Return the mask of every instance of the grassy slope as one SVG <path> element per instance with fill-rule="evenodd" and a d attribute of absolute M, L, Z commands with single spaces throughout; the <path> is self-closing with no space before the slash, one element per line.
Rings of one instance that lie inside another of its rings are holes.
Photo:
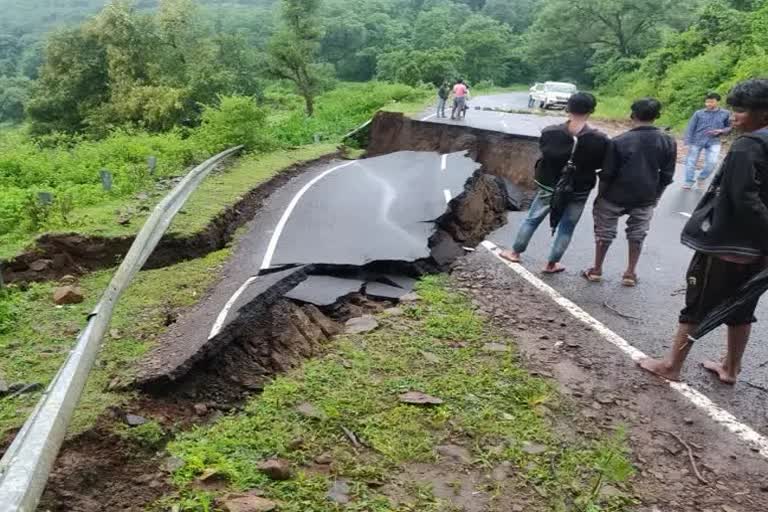
<path fill-rule="evenodd" d="M 131 396 L 110 392 L 107 388 L 112 379 L 124 376 L 130 372 L 132 363 L 147 351 L 165 328 L 166 315 L 176 309 L 193 305 L 216 277 L 218 268 L 229 255 L 229 250 L 221 250 L 202 258 L 161 269 L 141 272 L 121 300 L 116 310 L 96 366 L 90 377 L 84 398 L 79 405 L 69 433 L 75 433 L 87 428 L 106 406 L 127 400 Z M 55 283 L 34 283 L 26 292 L 12 291 L 10 297 L 14 318 L 6 332 L 0 335 L 0 374 L 9 382 L 38 382 L 47 385 L 73 345 L 79 329 L 84 327 L 86 317 L 100 297 L 112 276 L 112 269 L 90 274 L 80 281 L 87 300 L 81 304 L 58 307 L 53 304 L 52 295 Z M 38 392 L 11 399 L 0 399 L 0 436 L 9 429 L 21 424 L 39 397 Z"/>
<path fill-rule="evenodd" d="M 180 235 L 188 235 L 200 230 L 219 213 L 234 203 L 247 191 L 271 178 L 284 168 L 334 152 L 337 147 L 333 144 L 316 144 L 289 150 L 284 150 L 263 154 L 245 156 L 224 172 L 216 173 L 208 177 L 190 199 L 183 211 L 172 224 L 169 232 Z M 121 198 L 94 206 L 77 209 L 71 213 L 72 222 L 65 231 L 110 237 L 132 235 L 139 230 L 152 208 L 169 190 L 147 190 L 148 198 L 140 200 L 135 197 L 128 199 Z M 37 235 L 29 234 L 12 238 L 0 236 L 0 259 L 12 257 L 31 244 Z M 130 213 L 131 223 L 125 226 L 117 223 L 119 212 Z"/>
<path fill-rule="evenodd" d="M 181 436 L 169 448 L 172 454 L 183 459 L 186 465 L 174 475 L 180 491 L 156 506 L 162 511 L 174 503 L 182 511 L 213 511 L 214 495 L 195 488 L 195 478 L 205 471 L 216 471 L 229 482 L 230 490 L 260 489 L 268 497 L 282 502 L 281 512 L 321 512 L 339 510 L 324 497 L 335 476 L 350 478 L 354 502 L 345 509 L 371 512 L 398 511 L 441 512 L 453 509 L 433 496 L 430 490 L 413 485 L 400 490 L 406 494 L 408 505 L 396 507 L 366 481 L 390 482 L 400 467 L 411 462 L 435 463 L 437 444 L 460 443 L 471 449 L 475 467 L 489 469 L 501 461 L 511 461 L 514 466 L 514 482 L 506 482 L 527 495 L 536 496 L 534 510 L 562 511 L 571 499 L 590 512 L 620 510 L 631 501 L 624 497 L 599 498 L 601 484 L 621 485 L 633 472 L 620 434 L 614 439 L 599 441 L 566 441 L 555 432 L 551 416 L 567 409 L 550 382 L 528 375 L 513 352 L 488 354 L 481 349 L 486 342 L 506 343 L 473 312 L 463 297 L 449 292 L 443 278 L 428 278 L 420 285 L 421 302 L 406 309 L 405 316 L 379 317 L 383 327 L 371 334 L 341 337 L 332 344 L 330 354 L 272 382 L 260 397 L 251 400 L 244 412 Z M 257 471 L 258 461 L 274 456 L 285 457 L 297 466 L 308 464 L 317 456 L 330 451 L 334 460 L 333 475 L 302 472 L 288 482 L 272 482 Z M 398 394 L 411 390 L 419 390 L 444 399 L 444 406 L 424 408 L 398 403 Z M 340 431 L 344 425 L 370 444 L 372 450 L 355 450 Z M 323 413 L 324 419 L 314 420 L 299 416 L 294 407 L 308 401 Z M 546 446 L 546 452 L 534 455 L 522 449 L 528 441 Z M 423 356 L 427 352 L 440 361 L 431 363 Z M 304 440 L 297 449 L 295 439 Z"/>

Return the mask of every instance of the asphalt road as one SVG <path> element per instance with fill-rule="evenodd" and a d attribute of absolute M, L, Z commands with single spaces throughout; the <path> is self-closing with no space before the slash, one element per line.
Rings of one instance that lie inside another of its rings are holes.
<path fill-rule="evenodd" d="M 636 289 L 628 289 L 621 286 L 620 279 L 626 264 L 627 250 L 622 230 L 607 259 L 603 282 L 599 284 L 588 283 L 578 274 L 591 264 L 594 253 L 591 199 L 563 261 L 568 271 L 556 276 L 542 276 L 543 280 L 648 355 L 662 355 L 670 345 L 677 323 L 677 316 L 684 303 L 685 274 L 692 252 L 679 243 L 680 232 L 701 196 L 701 192 L 681 190 L 683 168 L 678 167 L 675 183 L 670 186 L 657 209 L 638 270 L 640 281 Z M 692 352 L 684 374 L 684 379 L 719 405 L 762 433 L 768 434 L 768 302 L 763 301 L 756 315 L 766 321 L 756 324 L 744 361 L 744 367 L 738 384 L 734 388 L 720 384 L 698 364 L 702 359 L 719 359 L 725 343 L 724 329 L 720 329 L 699 342 Z M 465 124 L 486 128 L 495 124 L 497 131 L 510 131 L 521 125 L 525 131 L 541 122 L 544 126 L 556 122 L 550 117 L 527 116 L 519 114 L 504 114 L 470 111 Z M 536 234 L 522 262 L 528 269 L 537 271 L 544 267 L 551 237 L 545 221 Z M 509 214 L 509 223 L 488 238 L 499 246 L 511 246 L 518 228 L 526 213 Z M 483 106 L 504 108 L 525 101 L 527 95 L 516 93 L 481 98 L 473 102 Z M 639 320 L 628 319 L 611 310 L 622 313 Z"/>
<path fill-rule="evenodd" d="M 475 128 L 539 137 L 542 128 L 550 125 L 563 122 L 565 119 L 559 111 L 548 111 L 543 115 L 529 115 L 522 113 L 512 113 L 482 110 L 486 108 L 520 112 L 530 111 L 527 107 L 528 99 L 528 92 L 515 92 L 474 98 L 469 101 L 470 108 L 464 120 L 450 120 L 450 107 L 446 111 L 448 118 L 437 118 L 434 107 L 421 116 L 422 120 L 430 122 L 471 126 Z"/>

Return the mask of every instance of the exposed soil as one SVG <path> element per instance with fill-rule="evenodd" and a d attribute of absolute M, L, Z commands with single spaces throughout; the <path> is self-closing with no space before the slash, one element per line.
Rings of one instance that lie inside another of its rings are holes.
<path fill-rule="evenodd" d="M 558 382 L 561 392 L 577 403 L 577 411 L 572 423 L 560 427 L 566 435 L 589 438 L 610 435 L 616 428 L 626 427 L 637 471 L 632 483 L 636 498 L 642 503 L 636 510 L 674 512 L 750 512 L 768 509 L 767 461 L 710 420 L 703 412 L 685 400 L 665 384 L 641 372 L 630 360 L 588 327 L 572 317 L 482 249 L 460 262 L 453 275 L 457 287 L 471 295 L 477 308 L 517 341 L 526 365 L 533 373 L 553 378 Z M 693 449 L 697 468 L 708 483 L 703 485 L 696 477 L 686 450 L 669 432 L 676 433 Z"/>
<path fill-rule="evenodd" d="M 367 156 L 376 156 L 405 150 L 424 151 L 434 151 L 445 153 L 467 151 L 470 157 L 482 164 L 485 173 L 502 177 L 514 184 L 527 190 L 534 189 L 532 169 L 539 156 L 538 138 L 519 135 L 507 134 L 463 126 L 416 121 L 397 113 L 379 112 L 375 117 L 370 128 L 370 143 L 367 149 Z"/>
<path fill-rule="evenodd" d="M 110 237 L 86 236 L 74 233 L 66 234 L 45 234 L 37 240 L 33 249 L 7 261 L 0 262 L 5 283 L 56 280 L 67 274 L 80 275 L 92 271 L 115 266 L 127 252 L 134 240 L 135 236 Z M 339 157 L 339 152 L 301 163 L 287 168 L 269 180 L 253 188 L 238 201 L 214 217 L 201 232 L 186 236 L 170 234 L 165 235 L 143 268 L 149 269 L 165 267 L 183 261 L 198 258 L 225 247 L 239 228 L 252 219 L 268 197 L 287 182 L 313 166 L 331 161 Z"/>

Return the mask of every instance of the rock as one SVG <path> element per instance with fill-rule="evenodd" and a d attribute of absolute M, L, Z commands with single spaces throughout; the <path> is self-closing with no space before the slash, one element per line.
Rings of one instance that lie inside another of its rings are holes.
<path fill-rule="evenodd" d="M 125 417 L 125 421 L 128 426 L 135 427 L 140 426 L 145 424 L 149 421 L 147 419 L 141 416 L 132 414 L 127 414 Z"/>
<path fill-rule="evenodd" d="M 173 473 L 184 467 L 185 463 L 184 460 L 177 457 L 167 457 L 164 461 L 162 466 L 163 470 L 169 473 Z"/>
<path fill-rule="evenodd" d="M 29 266 L 30 269 L 35 272 L 42 272 L 48 269 L 52 265 L 52 260 L 46 259 L 41 259 L 32 262 Z"/>
<path fill-rule="evenodd" d="M 54 290 L 53 297 L 54 302 L 58 305 L 75 304 L 83 302 L 84 298 L 82 289 L 78 287 L 69 285 L 59 287 Z"/>
<path fill-rule="evenodd" d="M 411 303 L 416 302 L 420 300 L 420 298 L 417 293 L 413 292 L 404 295 L 399 298 L 399 302 L 404 303 Z"/>
<path fill-rule="evenodd" d="M 472 459 L 469 450 L 461 446 L 455 445 L 442 445 L 436 447 L 436 451 L 441 457 L 452 460 L 454 462 L 467 465 L 472 463 Z"/>
<path fill-rule="evenodd" d="M 10 391 L 10 387 L 6 381 L 0 376 L 0 396 L 4 396 L 6 394 Z"/>
<path fill-rule="evenodd" d="M 327 500 L 344 506 L 350 502 L 350 498 L 348 494 L 350 491 L 348 482 L 345 480 L 336 480 L 332 485 L 326 496 Z"/>
<path fill-rule="evenodd" d="M 547 451 L 547 447 L 544 445 L 528 442 L 524 442 L 522 448 L 521 448 L 524 453 L 532 455 L 538 455 L 543 453 Z"/>
<path fill-rule="evenodd" d="M 614 403 L 615 401 L 614 397 L 608 394 L 598 394 L 595 396 L 595 400 L 599 403 L 603 405 L 609 405 Z"/>
<path fill-rule="evenodd" d="M 689 417 L 685 417 L 684 419 L 684 423 L 688 425 L 692 425 L 694 422 L 694 420 L 693 419 Z"/>
<path fill-rule="evenodd" d="M 12 398 L 28 393 L 32 393 L 42 389 L 43 385 L 40 383 L 26 383 L 20 382 L 18 383 L 14 383 L 8 386 L 7 394 Z"/>
<path fill-rule="evenodd" d="M 513 512 L 524 512 L 525 510 L 525 508 L 521 505 L 517 504 L 513 504 L 511 509 L 512 511 Z"/>
<path fill-rule="evenodd" d="M 119 214 L 116 220 L 117 224 L 122 225 L 126 225 L 130 224 L 131 220 L 131 215 L 127 213 L 123 213 Z"/>
<path fill-rule="evenodd" d="M 117 339 L 121 337 L 121 332 L 117 329 L 111 329 L 109 332 L 109 336 L 114 339 Z"/>
<path fill-rule="evenodd" d="M 203 473 L 196 478 L 196 482 L 199 487 L 210 491 L 224 489 L 228 483 L 228 477 L 215 469 L 210 468 L 204 470 Z"/>
<path fill-rule="evenodd" d="M 345 327 L 345 332 L 348 334 L 359 334 L 369 332 L 375 330 L 379 325 L 377 320 L 372 315 L 367 315 L 360 317 L 351 319 L 346 322 Z"/>
<path fill-rule="evenodd" d="M 436 364 L 437 364 L 441 362 L 440 358 L 436 355 L 430 352 L 425 351 L 421 351 L 421 355 L 425 358 L 424 359 L 431 363 Z"/>
<path fill-rule="evenodd" d="M 739 512 L 738 510 L 734 508 L 727 505 L 722 505 L 722 508 L 723 512 Z"/>
<path fill-rule="evenodd" d="M 482 350 L 486 352 L 493 353 L 500 353 L 507 352 L 510 350 L 509 346 L 503 344 L 495 343 L 488 343 L 482 346 Z"/>
<path fill-rule="evenodd" d="M 404 312 L 402 308 L 397 307 L 393 307 L 384 310 L 384 313 L 389 316 L 399 316 L 403 315 Z"/>
<path fill-rule="evenodd" d="M 506 461 L 501 464 L 495 467 L 491 474 L 492 479 L 496 482 L 501 482 L 505 480 L 510 477 L 512 467 L 510 462 Z"/>
<path fill-rule="evenodd" d="M 312 404 L 308 402 L 304 402 L 296 407 L 295 410 L 301 415 L 307 418 L 316 419 L 324 419 L 324 414 Z"/>
<path fill-rule="evenodd" d="M 136 194 L 135 198 L 140 201 L 145 201 L 149 199 L 149 194 L 145 192 L 141 192 L 137 194 Z"/>
<path fill-rule="evenodd" d="M 314 459 L 315 463 L 322 465 L 329 465 L 333 462 L 333 458 L 331 454 L 332 453 L 327 452 L 318 456 Z"/>
<path fill-rule="evenodd" d="M 281 481 L 288 480 L 292 477 L 292 473 L 290 465 L 290 462 L 284 459 L 274 458 L 265 461 L 259 464 L 258 469 L 263 473 L 273 480 Z"/>
<path fill-rule="evenodd" d="M 196 414 L 200 416 L 205 416 L 208 412 L 208 408 L 206 404 L 202 403 L 198 403 L 193 405 L 193 407 Z"/>
<path fill-rule="evenodd" d="M 231 495 L 224 498 L 223 503 L 223 509 L 227 512 L 269 512 L 277 509 L 277 503 L 254 494 L 249 494 L 245 495 Z"/>
<path fill-rule="evenodd" d="M 63 285 L 72 285 L 76 283 L 77 281 L 76 277 L 68 274 L 61 278 L 59 282 Z"/>
<path fill-rule="evenodd" d="M 443 400 L 417 391 L 412 391 L 400 395 L 398 400 L 402 403 L 410 404 L 415 405 L 423 405 L 428 406 L 435 405 L 439 405 L 443 403 Z"/>
<path fill-rule="evenodd" d="M 625 495 L 621 490 L 611 485 L 604 485 L 600 491 L 600 496 L 604 498 L 621 497 Z"/>

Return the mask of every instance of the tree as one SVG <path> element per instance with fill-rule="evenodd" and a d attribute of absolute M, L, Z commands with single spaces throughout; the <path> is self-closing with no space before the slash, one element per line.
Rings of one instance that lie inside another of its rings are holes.
<path fill-rule="evenodd" d="M 549 74 L 559 68 L 583 80 L 590 81 L 588 68 L 594 54 L 599 51 L 602 59 L 631 59 L 639 57 L 660 44 L 662 30 L 666 27 L 692 21 L 694 7 L 699 4 L 698 0 L 645 0 L 641 2 L 634 0 L 582 0 L 575 2 L 568 0 L 544 0 L 543 6 L 528 34 L 529 59 Z"/>
<path fill-rule="evenodd" d="M 24 116 L 24 106 L 27 100 L 31 81 L 25 77 L 19 78 L 0 77 L 0 123 L 7 122 L 16 123 L 22 121 Z"/>
<path fill-rule="evenodd" d="M 471 16 L 460 28 L 456 37 L 456 41 L 459 47 L 463 49 L 466 55 L 462 68 L 468 79 L 474 82 L 485 80 L 501 83 L 506 73 L 504 63 L 510 55 L 510 34 L 508 28 L 496 21 L 483 15 L 476 14 Z"/>
<path fill-rule="evenodd" d="M 534 19 L 539 4 L 541 0 L 488 0 L 483 8 L 482 13 L 503 23 L 509 26 L 514 33 L 522 33 L 530 26 Z"/>
<path fill-rule="evenodd" d="M 282 7 L 283 27 L 273 37 L 269 45 L 269 68 L 274 76 L 293 82 L 298 92 L 305 101 L 305 109 L 308 116 L 312 116 L 314 112 L 314 98 L 317 93 L 320 81 L 316 68 L 315 60 L 320 46 L 321 33 L 317 21 L 319 6 L 319 0 L 282 0 Z"/>

